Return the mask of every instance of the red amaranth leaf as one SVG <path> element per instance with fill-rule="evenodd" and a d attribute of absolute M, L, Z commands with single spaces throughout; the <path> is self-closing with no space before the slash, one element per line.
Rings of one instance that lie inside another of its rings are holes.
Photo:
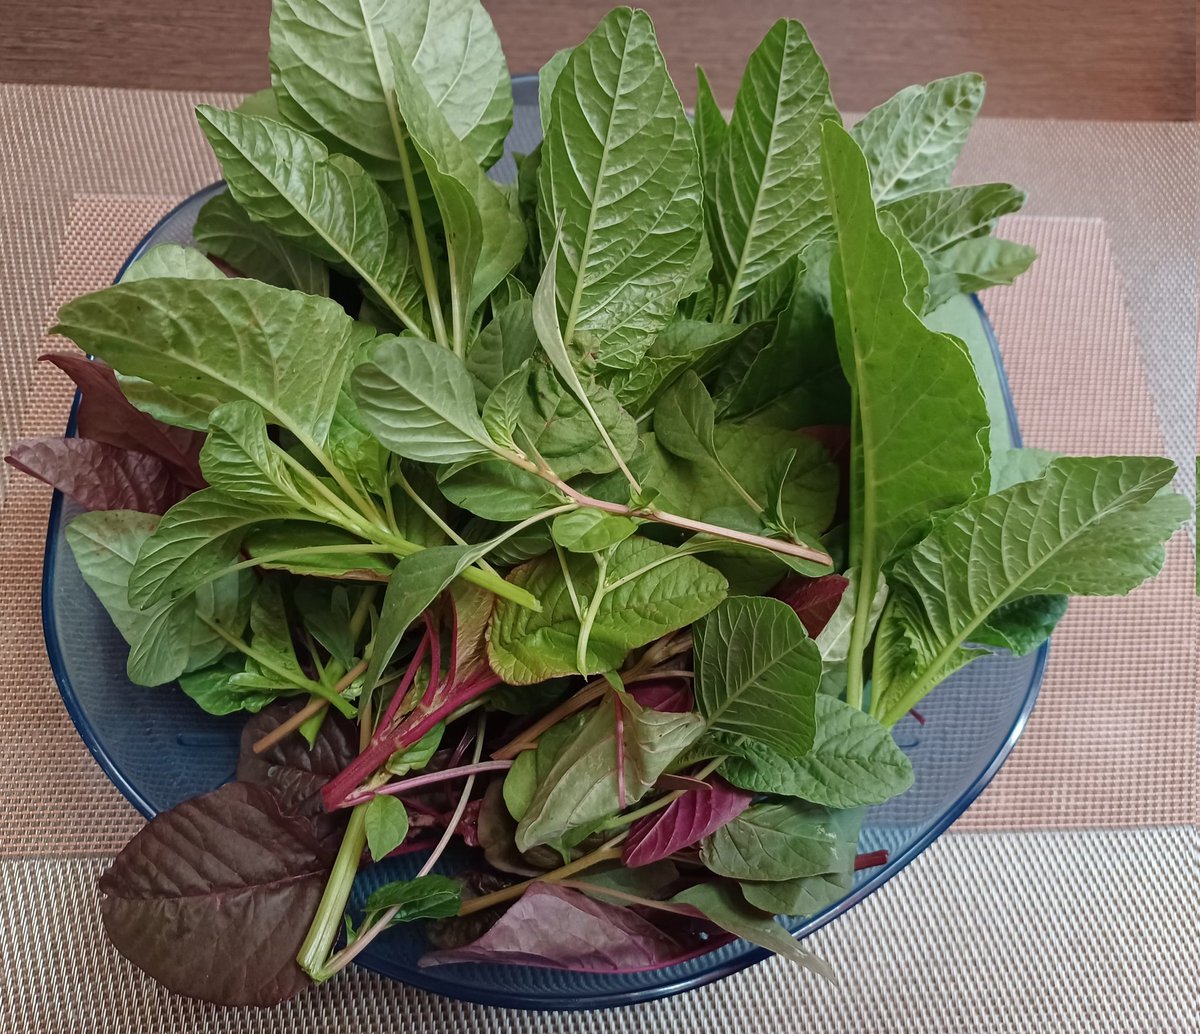
<path fill-rule="evenodd" d="M 623 859 L 629 867 L 643 866 L 668 857 L 678 851 L 695 844 L 742 813 L 752 801 L 753 795 L 729 784 L 718 777 L 714 777 L 705 787 L 688 790 L 666 807 L 633 823 L 624 847 Z"/>
<path fill-rule="evenodd" d="M 786 603 L 797 613 L 810 637 L 815 638 L 826 627 L 850 581 L 844 575 L 830 574 L 815 578 L 793 575 L 786 578 L 772 591 L 772 595 Z"/>
<path fill-rule="evenodd" d="M 422 967 L 461 962 L 503 963 L 586 972 L 631 972 L 668 965 L 687 954 L 689 950 L 635 911 L 596 900 L 581 892 L 544 883 L 535 883 L 478 939 L 462 947 L 429 953 L 418 962 Z"/>
<path fill-rule="evenodd" d="M 134 452 L 95 440 L 63 437 L 22 439 L 14 443 L 6 461 L 15 468 L 61 491 L 88 510 L 106 510 L 127 509 L 153 514 L 162 514 L 191 491 L 177 481 L 173 471 L 160 457 L 141 452 Z"/>
<path fill-rule="evenodd" d="M 174 469 L 179 480 L 194 489 L 205 485 L 197 458 L 205 435 L 196 431 L 167 425 L 136 408 L 126 398 L 112 368 L 77 354 L 49 353 L 39 358 L 58 367 L 74 381 L 83 394 L 76 418 L 77 433 L 80 437 L 125 449 L 157 456 Z"/>
<path fill-rule="evenodd" d="M 668 678 L 659 680 L 637 683 L 630 690 L 630 694 L 640 706 L 667 713 L 684 713 L 694 709 L 694 702 L 692 692 L 685 680 L 677 678 Z"/>
<path fill-rule="evenodd" d="M 338 841 L 317 839 L 307 821 L 282 814 L 275 796 L 263 786 L 234 782 L 158 815 L 129 842 L 99 881 L 102 917 L 109 939 L 123 955 L 172 992 L 221 1005 L 272 1005 L 300 993 L 310 982 L 295 960 L 319 903 Z"/>

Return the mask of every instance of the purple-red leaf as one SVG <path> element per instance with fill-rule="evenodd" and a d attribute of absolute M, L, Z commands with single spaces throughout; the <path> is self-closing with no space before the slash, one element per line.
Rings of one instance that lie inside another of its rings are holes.
<path fill-rule="evenodd" d="M 33 438 L 16 441 L 6 459 L 9 464 L 59 490 L 89 510 L 129 509 L 152 514 L 162 514 L 190 491 L 181 487 L 169 466 L 160 458 L 146 453 L 130 451 L 97 441 L 81 438 Z"/>
<path fill-rule="evenodd" d="M 815 578 L 800 576 L 788 576 L 773 590 L 772 595 L 786 603 L 795 611 L 811 638 L 816 638 L 828 623 L 849 583 L 845 576 L 838 574 L 830 574 Z"/>
<path fill-rule="evenodd" d="M 751 803 L 753 795 L 731 785 L 719 778 L 715 777 L 703 787 L 688 790 L 661 811 L 644 817 L 632 824 L 622 857 L 628 866 L 635 867 L 658 861 L 698 842 L 742 813 Z"/>
<path fill-rule="evenodd" d="M 682 678 L 666 678 L 659 680 L 635 684 L 630 690 L 630 694 L 640 706 L 663 712 L 676 713 L 684 713 L 694 709 L 693 695 L 688 685 Z"/>
<path fill-rule="evenodd" d="M 248 783 L 231 783 L 157 816 L 129 842 L 99 882 L 102 918 L 110 940 L 123 955 L 173 992 L 221 1005 L 273 1005 L 298 993 L 310 982 L 295 961 L 327 881 L 336 841 L 318 841 L 305 820 L 283 815 L 274 796 L 266 788 Z"/>
<path fill-rule="evenodd" d="M 273 792 L 285 814 L 313 817 L 324 815 L 321 791 L 325 784 L 352 760 L 357 752 L 358 735 L 353 723 L 330 709 L 311 748 L 300 734 L 289 735 L 260 754 L 253 752 L 253 744 L 282 724 L 302 706 L 302 702 L 289 701 L 271 705 L 249 720 L 243 729 L 236 779 L 265 786 Z"/>
<path fill-rule="evenodd" d="M 205 486 L 198 463 L 199 451 L 205 436 L 195 431 L 166 425 L 133 406 L 125 396 L 113 370 L 103 363 L 78 355 L 51 353 L 39 358 L 52 363 L 69 376 L 81 391 L 82 397 L 76 419 L 77 434 L 81 437 L 125 449 L 157 456 L 174 469 L 179 480 L 193 489 Z"/>
<path fill-rule="evenodd" d="M 419 960 L 421 966 L 466 962 L 504 963 L 587 972 L 630 972 L 667 965 L 688 953 L 685 947 L 631 909 L 598 901 L 578 891 L 537 882 L 481 937 L 462 948 L 431 952 Z"/>

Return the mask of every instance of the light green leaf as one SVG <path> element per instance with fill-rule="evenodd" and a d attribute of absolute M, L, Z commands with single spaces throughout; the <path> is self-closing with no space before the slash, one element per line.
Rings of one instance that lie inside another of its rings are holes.
<path fill-rule="evenodd" d="M 967 644 L 1012 641 L 1030 647 L 1030 614 L 1001 610 L 1018 601 L 1045 595 L 1123 595 L 1157 572 L 1164 561 L 1163 544 L 1190 513 L 1185 498 L 1161 492 L 1175 474 L 1174 465 L 1165 459 L 1133 457 L 1059 458 L 1050 463 L 1044 476 L 978 499 L 936 520 L 932 533 L 898 561 L 890 578 L 892 594 L 879 627 L 875 656 L 873 714 L 886 725 L 894 724 L 932 688 L 979 653 Z"/>
<path fill-rule="evenodd" d="M 785 801 L 752 805 L 735 818 L 705 838 L 701 845 L 701 862 L 714 872 L 731 878 L 768 881 L 787 880 L 835 871 L 838 866 L 839 831 L 831 824 L 829 811 L 801 801 Z"/>
<path fill-rule="evenodd" d="M 726 580 L 717 572 L 698 561 L 648 539 L 636 535 L 617 544 L 609 561 L 606 582 L 610 587 L 625 578 L 631 579 L 605 593 L 588 641 L 587 665 L 590 672 L 618 670 L 630 650 L 699 619 L 722 600 Z M 541 557 L 515 569 L 508 578 L 540 600 L 543 609 L 538 614 L 499 598 L 491 626 L 488 651 L 493 670 L 510 684 L 529 684 L 559 675 L 577 674 L 576 657 L 580 628 L 556 557 Z M 596 590 L 596 566 L 590 556 L 571 556 L 566 559 L 578 595 L 590 597 Z"/>
<path fill-rule="evenodd" d="M 555 52 L 538 72 L 538 105 L 543 137 L 546 135 L 552 107 L 552 100 L 554 89 L 571 53 L 572 48 L 568 47 Z"/>
<path fill-rule="evenodd" d="M 266 675 L 272 679 L 279 679 L 283 673 L 293 673 L 302 685 L 305 677 L 300 667 L 292 640 L 290 625 L 279 581 L 272 579 L 259 582 L 250 610 L 251 648 L 271 664 L 270 670 L 262 667 L 251 658 L 247 665 L 247 671 L 252 674 Z"/>
<path fill-rule="evenodd" d="M 519 851 L 557 840 L 576 827 L 585 826 L 616 813 L 620 806 L 617 767 L 617 728 L 614 708 L 626 706 L 619 699 L 603 699 L 573 739 L 562 748 L 519 821 L 515 839 Z M 637 803 L 680 752 L 697 739 L 703 730 L 703 722 L 692 713 L 666 713 L 648 709 L 623 715 L 622 730 L 625 799 L 628 804 Z"/>
<path fill-rule="evenodd" d="M 511 121 L 511 88 L 503 54 L 489 17 L 477 0 L 415 0 L 401 4 L 372 0 L 280 0 L 272 5 L 270 59 L 277 103 L 284 119 L 359 159 L 378 179 L 400 180 L 402 172 L 399 150 L 404 136 L 394 104 L 394 76 L 388 42 L 394 39 L 413 66 L 459 139 L 464 141 L 477 162 L 490 165 L 499 155 Z"/>
<path fill-rule="evenodd" d="M 966 240 L 986 236 L 994 230 L 997 220 L 1002 216 L 1019 210 L 1025 201 L 1025 193 L 1005 183 L 987 183 L 967 186 L 948 187 L 920 192 L 886 204 L 880 210 L 894 217 L 901 232 L 927 258 Z"/>
<path fill-rule="evenodd" d="M 777 915 L 796 916 L 812 916 L 843 899 L 853 887 L 853 844 L 850 846 L 850 865 L 833 872 L 781 881 L 738 881 L 746 901 L 752 906 Z"/>
<path fill-rule="evenodd" d="M 178 678 L 179 685 L 183 692 L 205 711 L 211 714 L 221 716 L 243 711 L 256 713 L 279 697 L 277 692 L 249 691 L 238 687 L 231 682 L 231 677 L 244 671 L 244 657 L 240 654 L 222 657 L 216 664 L 199 670 L 182 674 Z"/>
<path fill-rule="evenodd" d="M 697 88 L 693 122 L 693 128 L 706 197 L 715 196 L 716 177 L 720 156 L 728 138 L 729 128 L 724 116 L 714 96 L 704 69 L 697 65 Z"/>
<path fill-rule="evenodd" d="M 410 253 L 408 234 L 395 209 L 366 171 L 346 155 L 332 155 L 318 139 L 282 123 L 201 105 L 197 110 L 199 122 L 220 162 L 232 196 L 248 215 L 282 238 L 305 249 L 323 261 L 349 267 L 393 317 L 415 333 L 426 333 L 427 320 L 423 308 L 423 288 Z"/>
<path fill-rule="evenodd" d="M 716 175 L 711 221 L 717 232 L 712 242 L 716 268 L 728 293 L 722 320 L 727 322 L 763 279 L 802 252 L 810 242 L 828 233 L 828 215 L 819 167 L 820 126 L 823 120 L 840 118 L 829 91 L 826 71 L 804 28 L 794 20 L 779 20 L 751 56 L 736 101 Z"/>
<path fill-rule="evenodd" d="M 504 460 L 483 460 L 445 473 L 438 486 L 447 500 L 480 517 L 496 521 L 520 521 L 551 507 L 562 504 L 566 499 L 550 483 Z"/>
<path fill-rule="evenodd" d="M 593 717 L 589 712 L 582 712 L 570 716 L 552 726 L 538 738 L 536 749 L 522 751 L 514 760 L 513 765 L 506 774 L 502 789 L 505 805 L 514 821 L 519 821 L 524 817 L 538 790 L 544 784 L 549 773 L 565 747 L 576 739 L 579 732 Z M 612 760 L 615 767 L 615 752 Z"/>
<path fill-rule="evenodd" d="M 367 842 L 373 861 L 378 862 L 402 844 L 408 833 L 409 823 L 407 812 L 403 803 L 396 797 L 389 795 L 378 795 L 372 798 L 366 809 L 365 822 Z"/>
<path fill-rule="evenodd" d="M 431 874 L 409 880 L 392 882 L 379 888 L 369 896 L 363 907 L 365 914 L 370 918 L 387 909 L 399 908 L 392 921 L 392 925 L 422 919 L 448 918 L 457 914 L 461 904 L 461 893 L 458 883 L 449 877 Z"/>
<path fill-rule="evenodd" d="M 481 418 L 484 426 L 489 435 L 498 445 L 516 450 L 515 435 L 519 424 L 522 410 L 526 403 L 530 370 L 528 365 L 524 364 L 504 378 L 488 396 L 482 408 Z"/>
<path fill-rule="evenodd" d="M 930 300 L 930 274 L 919 252 L 904 235 L 895 218 L 885 211 L 879 211 L 878 216 L 880 228 L 892 243 L 895 248 L 901 264 L 902 278 L 906 287 L 905 304 L 910 310 L 919 315 L 924 314 L 928 308 L 936 307 L 943 299 Z"/>
<path fill-rule="evenodd" d="M 1047 450 L 1028 447 L 1009 447 L 993 454 L 991 489 L 993 493 L 1023 482 L 1034 480 L 1044 475 L 1048 465 L 1060 455 Z"/>
<path fill-rule="evenodd" d="M 698 320 L 679 320 L 667 325 L 656 337 L 636 368 L 612 372 L 605 382 L 622 404 L 639 414 L 648 410 L 659 394 L 683 370 L 692 368 L 701 373 L 728 347 L 733 345 L 747 329 L 740 325 L 714 323 Z"/>
<path fill-rule="evenodd" d="M 859 574 L 856 568 L 846 571 L 849 583 L 842 595 L 832 616 L 815 639 L 822 656 L 825 678 L 835 669 L 844 668 L 848 655 L 851 631 L 858 605 Z M 872 634 L 886 602 L 888 590 L 886 581 L 881 573 L 868 611 L 867 639 Z"/>
<path fill-rule="evenodd" d="M 977 74 L 967 73 L 934 81 L 924 86 L 909 86 L 867 114 L 851 131 L 867 161 L 876 202 L 885 203 L 920 192 L 949 186 L 952 171 L 983 101 L 985 86 L 983 78 Z"/>
<path fill-rule="evenodd" d="M 660 405 L 655 410 L 654 431 L 657 442 L 677 457 L 694 462 L 714 461 L 720 464 L 714 439 L 715 412 L 713 402 L 704 384 L 693 371 L 685 371 L 663 394 Z"/>
<path fill-rule="evenodd" d="M 592 508 L 582 508 L 571 512 L 562 514 L 554 518 L 551 528 L 553 540 L 568 551 L 579 553 L 593 553 L 613 546 L 634 534 L 637 529 L 637 523 L 627 517 L 608 513 Z"/>
<path fill-rule="evenodd" d="M 743 743 L 723 765 L 720 773 L 734 785 L 757 792 L 797 797 L 812 803 L 841 809 L 881 803 L 907 790 L 914 781 L 911 764 L 884 727 L 864 712 L 823 693 L 816 698 L 816 734 L 811 750 L 799 758 L 787 758 L 758 743 Z"/>
<path fill-rule="evenodd" d="M 284 241 L 264 226 L 253 221 L 227 191 L 213 197 L 201 208 L 192 232 L 199 247 L 227 263 L 241 274 L 279 287 L 296 289 L 314 295 L 328 295 L 329 279 L 326 266 L 314 256 Z"/>
<path fill-rule="evenodd" d="M 75 299 L 62 308 L 54 332 L 70 337 L 85 351 L 97 355 L 120 373 L 146 378 L 158 388 L 188 400 L 204 421 L 185 425 L 205 430 L 209 413 L 223 402 L 246 399 L 261 407 L 269 422 L 285 427 L 314 452 L 325 439 L 347 364 L 366 333 L 334 302 L 244 279 L 204 280 L 156 279 L 110 287 Z M 155 415 L 163 415 L 132 392 L 133 402 Z"/>
<path fill-rule="evenodd" d="M 454 463 L 484 456 L 497 449 L 481 420 L 476 407 L 474 386 L 462 360 L 447 349 L 419 338 L 379 337 L 369 360 L 354 369 L 351 378 L 352 391 L 364 423 L 389 450 L 419 462 Z"/>
<path fill-rule="evenodd" d="M 572 50 L 555 84 L 541 159 L 539 221 L 543 247 L 555 239 L 556 226 L 562 223 L 558 251 L 548 251 L 565 345 L 574 353 L 591 355 L 602 367 L 633 368 L 657 333 L 673 318 L 702 237 L 701 189 L 697 152 L 690 125 L 659 50 L 650 19 L 644 12 L 620 8 L 609 13 L 586 39 Z"/>
<path fill-rule="evenodd" d="M 249 94 L 236 106 L 236 110 L 244 114 L 262 116 L 279 120 L 279 110 L 274 91 L 270 86 Z"/>
<path fill-rule="evenodd" d="M 189 593 L 218 575 L 235 562 L 245 534 L 252 525 L 272 518 L 317 521 L 292 503 L 269 503 L 263 499 L 249 501 L 228 495 L 214 488 L 206 488 L 189 496 L 171 508 L 161 519 L 155 532 L 144 542 L 129 578 L 129 600 L 135 606 L 148 607 L 160 601 Z"/>
<path fill-rule="evenodd" d="M 252 527 L 240 546 L 263 570 L 285 570 L 296 574 L 364 581 L 386 581 L 392 569 L 389 553 L 371 552 L 371 545 L 350 533 L 327 523 L 283 519 L 271 521 L 261 526 Z M 338 547 L 336 552 L 325 550 L 329 546 Z M 362 551 L 353 550 L 355 546 L 361 547 Z"/>
<path fill-rule="evenodd" d="M 299 487 L 293 473 L 286 464 L 283 451 L 269 439 L 265 419 L 257 406 L 247 401 L 237 401 L 223 404 L 212 411 L 208 435 L 200 454 L 201 470 L 208 484 L 225 495 L 247 503 L 261 503 L 273 510 L 312 509 L 311 490 L 306 493 Z"/>
<path fill-rule="evenodd" d="M 832 969 L 798 942 L 774 919 L 747 906 L 736 889 L 729 884 L 713 882 L 699 884 L 678 894 L 671 901 L 689 906 L 716 925 L 742 939 L 767 949 L 833 982 L 835 977 Z"/>
<path fill-rule="evenodd" d="M 742 736 L 767 746 L 788 757 L 802 757 L 813 745 L 816 729 L 815 705 L 821 674 L 821 655 L 794 611 L 781 601 L 762 597 L 730 597 L 693 629 L 696 640 L 696 704 L 711 730 Z"/>
<path fill-rule="evenodd" d="M 392 754 L 384 766 L 387 772 L 396 776 L 401 776 L 413 771 L 419 771 L 427 766 L 440 746 L 445 729 L 444 722 L 435 725 L 415 743 Z"/>
<path fill-rule="evenodd" d="M 482 405 L 490 393 L 498 387 L 501 381 L 539 353 L 539 345 L 532 318 L 532 299 L 526 298 L 499 308 L 493 320 L 485 326 L 467 352 L 464 363 L 476 382 L 477 401 Z"/>
<path fill-rule="evenodd" d="M 484 173 L 474 156 L 459 140 L 417 72 L 402 62 L 393 48 L 397 103 L 408 133 L 429 178 L 442 219 L 446 239 L 452 301 L 457 321 L 454 340 L 460 353 L 465 347 L 468 319 L 518 263 L 526 245 L 525 227 L 506 196 Z"/>
<path fill-rule="evenodd" d="M 198 250 L 174 244 L 162 244 L 151 248 L 129 266 L 121 278 L 121 283 L 129 283 L 147 279 L 163 277 L 197 279 L 224 279 L 225 275 Z"/>
<path fill-rule="evenodd" d="M 158 516 L 114 509 L 81 514 L 68 525 L 66 536 L 83 579 L 96 594 L 122 637 L 131 647 L 128 670 L 131 681 L 150 687 L 168 682 L 184 673 L 213 664 L 229 647 L 203 620 L 207 617 L 237 636 L 248 619 L 251 578 L 247 572 L 230 575 L 181 599 L 143 609 L 129 602 L 128 582 L 139 552 L 159 522 Z"/>
<path fill-rule="evenodd" d="M 935 255 L 930 261 L 930 306 L 934 307 L 957 294 L 977 292 L 993 286 L 1009 284 L 1030 267 L 1037 256 L 1035 248 L 999 238 L 981 237 L 960 242 Z"/>

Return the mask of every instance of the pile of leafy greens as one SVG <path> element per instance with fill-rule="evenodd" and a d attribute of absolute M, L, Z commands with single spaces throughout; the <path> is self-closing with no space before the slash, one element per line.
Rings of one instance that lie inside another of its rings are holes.
<path fill-rule="evenodd" d="M 388 927 L 428 919 L 429 965 L 477 960 L 617 973 L 667 966 L 739 937 L 821 970 L 774 916 L 814 914 L 843 897 L 859 868 L 882 860 L 855 855 L 863 809 L 906 791 L 914 777 L 890 730 L 950 674 L 989 651 L 1028 652 L 1046 639 L 1071 594 L 1125 594 L 1160 569 L 1166 541 L 1187 515 L 1168 460 L 1140 457 L 1069 458 L 1011 448 L 985 370 L 955 328 L 977 319 L 964 293 L 1013 280 L 1034 255 L 991 231 L 1024 197 L 1008 184 L 950 186 L 951 171 L 984 96 L 981 78 L 965 74 L 905 89 L 845 130 L 818 54 L 798 22 L 778 21 L 752 55 L 728 122 L 700 73 L 698 109 L 689 121 L 644 13 L 620 8 L 540 72 L 541 145 L 517 159 L 515 184 L 489 178 L 513 121 L 510 77 L 491 21 L 476 0 L 274 0 L 268 89 L 234 110 L 197 109 L 229 187 L 200 211 L 193 249 L 165 244 L 140 257 L 120 283 L 64 305 L 56 329 L 93 357 L 49 356 L 82 387 L 78 437 L 18 442 L 9 460 L 84 504 L 66 532 L 81 572 L 130 646 L 128 676 L 142 685 L 174 683 L 209 713 L 250 712 L 237 780 L 154 818 L 100 879 L 104 922 L 117 949 L 174 991 L 221 1003 L 274 1003 L 338 972 Z M 348 908 L 360 867 L 412 852 L 423 864 Z"/>

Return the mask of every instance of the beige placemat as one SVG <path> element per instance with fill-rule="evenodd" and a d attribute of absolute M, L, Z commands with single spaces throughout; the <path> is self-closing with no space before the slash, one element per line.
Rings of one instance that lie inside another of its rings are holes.
<path fill-rule="evenodd" d="M 0 520 L 0 691 L 11 705 L 0 711 L 0 911 L 7 933 L 0 972 L 0 1030 L 21 1032 L 578 1031 L 1170 1031 L 1198 1029 L 1200 912 L 1196 892 L 1197 621 L 1190 545 L 1182 534 L 1173 541 L 1164 578 L 1123 601 L 1076 602 L 1058 634 L 1041 701 L 1015 754 L 993 785 L 950 833 L 892 883 L 816 937 L 814 946 L 838 965 L 843 981 L 832 989 L 774 962 L 685 997 L 632 1009 L 575 1016 L 541 1016 L 458 1005 L 356 972 L 274 1011 L 217 1010 L 179 999 L 156 987 L 104 945 L 97 920 L 93 877 L 139 823 L 93 763 L 63 712 L 42 648 L 38 595 L 48 491 L 10 476 Z M 984 121 L 967 154 L 967 179 L 1010 178 L 1033 188 L 1032 215 L 1010 220 L 1007 233 L 1038 246 L 1043 258 L 1018 287 L 984 297 L 999 333 L 1026 439 L 1045 448 L 1092 453 L 1192 449 L 1195 402 L 1195 229 L 1188 206 L 1195 132 L 1184 128 Z M 0 125 L 8 136 L 0 168 L 0 446 L 17 434 L 57 433 L 71 397 L 53 370 L 34 370 L 56 304 L 108 281 L 135 240 L 169 204 L 216 175 L 189 112 L 194 95 L 0 86 Z M 1137 205 L 1094 169 L 1102 163 L 1114 174 L 1138 168 Z"/>

